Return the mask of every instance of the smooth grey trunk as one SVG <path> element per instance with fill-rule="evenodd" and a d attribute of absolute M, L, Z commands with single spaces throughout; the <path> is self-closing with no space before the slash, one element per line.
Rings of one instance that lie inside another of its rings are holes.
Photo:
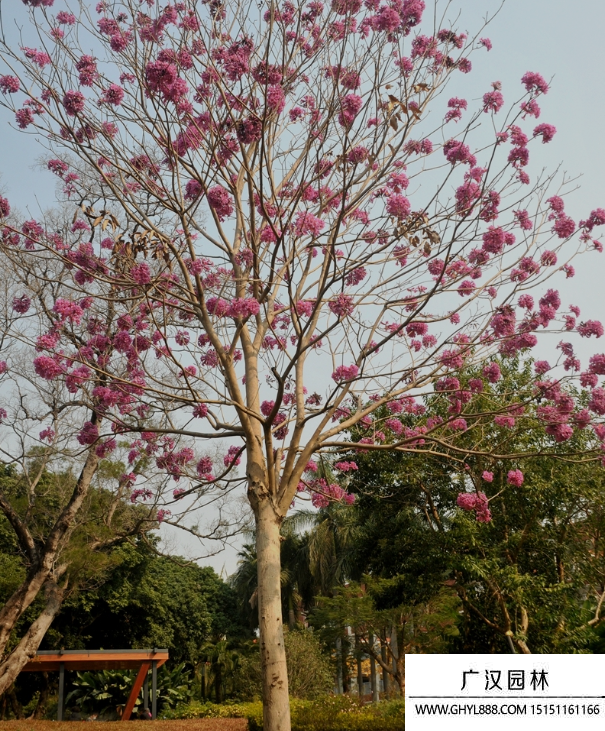
<path fill-rule="evenodd" d="M 256 522 L 256 540 L 258 575 L 258 597 L 261 657 L 263 672 L 263 731 L 290 731 L 291 726 L 288 690 L 288 681 L 282 619 L 281 592 L 280 518 L 267 498 L 260 501 L 255 510 Z"/>
<path fill-rule="evenodd" d="M 27 662 L 34 657 L 47 631 L 59 610 L 62 603 L 65 589 L 58 586 L 53 581 L 47 588 L 46 606 L 36 620 L 32 623 L 28 630 L 14 650 L 0 664 L 0 697 L 4 694 L 11 686 Z"/>

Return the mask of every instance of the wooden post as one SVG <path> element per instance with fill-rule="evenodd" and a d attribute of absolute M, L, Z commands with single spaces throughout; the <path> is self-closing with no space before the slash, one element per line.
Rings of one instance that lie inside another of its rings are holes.
<path fill-rule="evenodd" d="M 143 703 L 144 709 L 149 709 L 149 677 L 147 672 L 145 678 L 143 685 Z"/>
<path fill-rule="evenodd" d="M 61 661 L 59 669 L 59 691 L 57 713 L 57 721 L 63 721 L 64 713 L 64 693 L 65 671 L 65 665 Z"/>
<path fill-rule="evenodd" d="M 155 659 L 152 663 L 152 707 L 151 711 L 152 715 L 152 720 L 155 720 L 157 715 L 157 662 Z"/>
<path fill-rule="evenodd" d="M 133 685 L 121 719 L 122 721 L 126 721 L 130 720 L 130 717 L 135 706 L 136 700 L 140 691 L 146 676 L 149 670 L 150 666 L 149 662 L 142 663 Z"/>

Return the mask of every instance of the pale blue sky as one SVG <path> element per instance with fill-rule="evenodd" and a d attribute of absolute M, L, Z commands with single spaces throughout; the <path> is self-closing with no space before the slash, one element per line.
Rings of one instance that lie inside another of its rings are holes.
<path fill-rule="evenodd" d="M 551 170 L 560 165 L 570 176 L 582 176 L 578 184 L 582 187 L 568 199 L 567 210 L 577 221 L 598 206 L 605 207 L 605 134 L 603 129 L 605 114 L 605 47 L 602 36 L 605 25 L 605 2 L 601 0 L 576 0 L 572 3 L 559 0 L 507 0 L 498 16 L 486 31 L 495 46 L 491 52 L 479 52 L 473 57 L 474 73 L 457 81 L 457 93 L 463 90 L 461 83 L 468 83 L 471 89 L 464 95 L 470 100 L 488 90 L 491 81 L 500 80 L 509 102 L 521 93 L 520 77 L 528 70 L 539 72 L 553 82 L 549 94 L 541 100 L 542 114 L 540 121 L 555 124 L 558 130 L 555 140 L 532 155 L 530 174 L 536 175 L 542 165 Z M 13 205 L 34 215 L 53 202 L 54 178 L 49 174 L 33 168 L 42 151 L 33 137 L 11 129 L 12 116 L 0 108 L 0 163 L 1 185 Z M 563 303 L 573 302 L 581 307 L 583 318 L 605 319 L 605 254 L 590 253 L 576 261 L 576 277 L 565 285 Z M 501 4 L 496 0 L 454 0 L 447 14 L 452 19 L 462 12 L 458 27 L 473 33 L 485 15 L 494 13 Z M 11 18 L 27 19 L 21 0 L 4 0 L 2 6 L 5 28 L 17 38 Z M 224 564 L 229 573 L 235 568 L 235 553 L 231 551 L 210 561 L 219 571 Z M 591 341 L 581 350 L 585 360 L 588 352 L 603 351 L 605 347 Z M 62 10 L 63 0 L 57 0 L 56 7 Z"/>

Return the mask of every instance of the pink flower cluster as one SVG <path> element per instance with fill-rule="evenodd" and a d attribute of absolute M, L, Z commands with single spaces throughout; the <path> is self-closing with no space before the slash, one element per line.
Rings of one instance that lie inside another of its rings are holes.
<path fill-rule="evenodd" d="M 323 220 L 308 212 L 298 212 L 295 219 L 294 228 L 295 235 L 299 237 L 309 235 L 313 238 L 317 238 L 325 226 L 325 222 Z"/>
<path fill-rule="evenodd" d="M 241 463 L 241 459 L 240 455 L 244 448 L 233 445 L 229 447 L 228 452 L 223 461 L 226 467 L 233 467 L 237 466 Z"/>
<path fill-rule="evenodd" d="M 343 318 L 352 314 L 355 309 L 352 296 L 340 293 L 328 303 L 329 310 L 339 318 Z"/>
<path fill-rule="evenodd" d="M 359 369 L 357 365 L 353 364 L 349 366 L 339 366 L 332 374 L 332 379 L 337 383 L 353 380 L 359 374 Z"/>
<path fill-rule="evenodd" d="M 260 305 L 256 299 L 252 298 L 236 298 L 230 303 L 225 315 L 234 318 L 240 318 L 244 319 L 257 314 L 260 312 Z"/>
<path fill-rule="evenodd" d="M 232 197 L 226 189 L 219 185 L 209 188 L 207 195 L 208 203 L 210 207 L 216 214 L 221 223 L 226 218 L 232 215 L 234 210 L 233 201 Z"/>
<path fill-rule="evenodd" d="M 343 502 L 350 505 L 355 501 L 355 496 L 351 494 L 335 483 L 328 483 L 324 478 L 311 480 L 308 484 L 312 494 L 311 500 L 314 507 L 319 508 L 325 508 L 329 506 L 331 502 Z"/>
<path fill-rule="evenodd" d="M 491 521 L 492 517 L 491 513 L 488 507 L 488 500 L 484 492 L 479 492 L 477 493 L 460 493 L 457 497 L 457 506 L 466 511 L 475 511 L 476 519 L 479 522 L 487 523 Z"/>
<path fill-rule="evenodd" d="M 78 442 L 82 445 L 90 445 L 94 443 L 99 437 L 99 430 L 97 425 L 93 423 L 89 421 L 84 424 L 77 438 Z"/>
<path fill-rule="evenodd" d="M 66 111 L 69 116 L 75 116 L 84 110 L 85 102 L 85 97 L 80 91 L 70 90 L 65 93 L 63 100 L 63 105 Z"/>
<path fill-rule="evenodd" d="M 524 481 L 524 476 L 521 470 L 517 469 L 513 470 L 510 470 L 507 475 L 507 483 L 513 486 L 517 487 L 521 487 Z"/>
<path fill-rule="evenodd" d="M 339 123 L 344 127 L 351 127 L 363 104 L 363 99 L 359 96 L 355 94 L 348 94 L 340 100 L 340 111 L 338 117 Z"/>
<path fill-rule="evenodd" d="M 68 321 L 79 324 L 84 313 L 82 307 L 78 304 L 74 302 L 60 298 L 55 303 L 52 310 L 60 316 L 62 322 Z"/>

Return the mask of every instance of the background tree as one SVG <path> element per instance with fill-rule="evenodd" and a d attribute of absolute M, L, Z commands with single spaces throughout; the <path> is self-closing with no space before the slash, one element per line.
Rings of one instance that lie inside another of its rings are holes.
<path fill-rule="evenodd" d="M 473 112 L 458 95 L 441 104 L 440 95 L 452 74 L 471 72 L 470 51 L 490 49 L 490 39 L 459 33 L 434 13 L 422 28 L 424 0 L 403 0 L 386 5 L 336 0 L 330 6 L 272 2 L 255 13 L 238 2 L 181 3 L 162 7 L 126 1 L 53 14 L 51 0 L 31 8 L 35 47 L 3 48 L 5 104 L 15 110 L 17 126 L 43 135 L 52 153 L 48 165 L 62 179 L 66 196 L 83 206 L 69 237 L 58 237 L 40 222 L 8 220 L 9 202 L 2 201 L 4 251 L 17 270 L 44 256 L 54 256 L 62 277 L 73 277 L 73 303 L 87 296 L 93 300 L 80 318 L 61 304 L 53 353 L 57 366 L 39 377 L 62 381 L 78 368 L 87 367 L 91 377 L 81 385 L 82 397 L 118 433 L 132 436 L 132 451 L 154 454 L 157 466 L 175 477 L 192 479 L 172 500 L 244 486 L 255 515 L 259 613 L 266 731 L 289 729 L 287 678 L 281 616 L 280 525 L 299 489 L 314 494 L 316 505 L 347 497 L 339 485 L 314 476 L 313 454 L 338 447 L 354 425 L 363 425 L 356 448 L 440 453 L 461 463 L 463 454 L 453 444 L 459 431 L 476 432 L 496 414 L 475 407 L 478 387 L 460 391 L 458 370 L 485 362 L 484 380 L 496 378 L 494 353 L 510 356 L 536 344 L 539 330 L 562 328 L 598 338 L 604 329 L 596 320 L 576 321 L 577 308 L 562 312 L 559 291 L 543 286 L 552 273 L 574 274 L 568 258 L 579 249 L 603 249 L 592 233 L 605 222 L 604 209 L 593 210 L 580 225 L 579 246 L 565 246 L 576 230 L 553 179 L 528 177 L 529 145 L 553 140 L 554 126 L 531 122 L 549 85 L 538 72 L 523 75 L 524 97 L 503 113 L 504 98 L 497 82 Z M 447 418 L 430 422 L 419 412 L 409 432 L 396 417 L 380 420 L 381 408 L 409 409 L 436 386 L 453 396 Z M 593 415 L 605 414 L 605 394 L 597 380 L 605 371 L 605 356 L 595 356 L 584 374 Z M 547 397 L 558 416 L 548 423 L 549 447 L 572 436 L 576 406 L 562 416 L 552 388 Z M 215 473 L 211 458 L 182 443 L 229 440 L 223 471 Z M 91 421 L 81 434 L 105 442 L 108 435 Z M 569 377 L 580 371 L 572 348 L 567 351 Z M 103 321 L 102 332 L 89 332 L 91 318 Z M 110 318 L 99 318 L 98 307 L 111 309 Z M 244 455 L 245 477 L 235 470 Z M 525 290 L 536 289 L 538 304 Z"/>

